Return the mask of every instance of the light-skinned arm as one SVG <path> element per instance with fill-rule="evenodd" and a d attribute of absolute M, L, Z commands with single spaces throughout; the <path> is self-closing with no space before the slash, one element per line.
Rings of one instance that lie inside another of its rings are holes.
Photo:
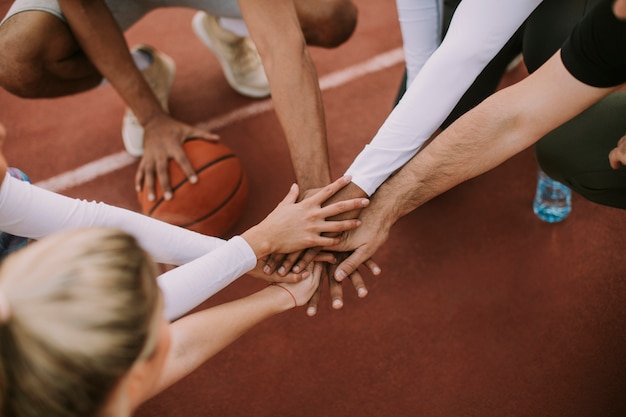
<path fill-rule="evenodd" d="M 324 113 L 317 75 L 303 36 L 293 2 L 288 0 L 274 0 L 261 2 L 254 0 L 240 0 L 239 4 L 251 37 L 261 56 L 270 85 L 271 93 L 277 117 L 282 127 L 287 143 L 296 180 L 301 190 L 301 194 L 310 189 L 319 188 L 328 184 L 331 177 L 328 159 L 327 139 Z"/>
<path fill-rule="evenodd" d="M 184 317 L 171 325 L 172 345 L 164 366 L 164 371 L 154 390 L 146 392 L 145 400 L 182 378 L 239 337 L 255 325 L 273 315 L 304 304 L 309 300 L 318 286 L 322 271 L 322 264 L 316 263 L 302 281 L 295 283 L 284 283 L 268 287 L 248 297 Z M 339 238 L 321 236 L 322 232 L 339 232 L 357 227 L 360 221 L 354 219 L 341 221 L 329 221 L 325 219 L 344 211 L 367 205 L 368 200 L 362 199 L 339 202 L 322 208 L 322 203 L 344 186 L 350 182 L 350 177 L 343 177 L 297 203 L 299 191 L 295 184 L 282 202 L 260 223 L 241 235 L 258 258 L 277 252 L 289 252 L 312 246 L 323 246 L 325 242 L 337 242 Z M 203 268 L 187 271 L 199 275 L 206 275 L 210 269 Z M 199 259 L 190 264 L 203 262 Z"/>
<path fill-rule="evenodd" d="M 341 281 L 372 255 L 386 241 L 391 227 L 398 219 L 440 194 L 465 181 L 496 167 L 509 158 L 530 146 L 551 130 L 572 118 L 593 104 L 617 89 L 591 87 L 575 79 L 562 64 L 559 51 L 538 70 L 520 82 L 496 93 L 460 118 L 378 189 L 369 206 L 360 216 L 363 224 L 357 231 L 346 233 L 346 240 L 333 250 L 355 250 L 352 254 L 338 266 L 334 277 Z"/>
<path fill-rule="evenodd" d="M 397 4 L 403 37 L 403 42 L 409 73 L 406 93 L 383 124 L 372 140 L 358 156 L 347 171 L 353 178 L 353 183 L 334 196 L 331 201 L 372 195 L 380 184 L 415 155 L 427 140 L 432 137 L 467 89 L 484 68 L 542 0 L 518 0 L 507 2 L 496 0 L 464 0 L 457 8 L 444 41 L 435 49 L 439 36 L 441 13 L 439 0 L 404 1 L 398 0 Z M 285 259 L 274 257 L 268 261 L 268 272 L 274 271 L 280 262 L 279 274 L 285 274 L 293 267 L 294 273 L 303 270 L 316 254 L 316 250 L 309 250 L 303 255 L 291 254 Z M 343 293 L 341 285 L 330 279 L 330 293 L 333 307 L 340 308 L 343 304 Z M 360 297 L 367 295 L 366 285 L 356 269 L 350 277 Z M 309 304 L 310 315 L 315 314 L 319 294 Z M 370 260 L 368 267 L 376 275 L 380 274 L 381 269 Z M 341 218 L 355 217 L 359 215 L 358 211 L 342 214 Z M 337 254 L 337 258 L 343 259 L 346 254 Z M 335 267 L 330 265 L 331 276 Z"/>
<path fill-rule="evenodd" d="M 321 269 L 320 264 L 304 281 L 294 284 L 271 285 L 260 291 L 249 296 L 187 316 L 170 325 L 171 339 L 171 347 L 162 373 L 153 390 L 148 391 L 140 400 L 141 403 L 180 380 L 259 323 L 274 315 L 304 304 L 311 296 L 319 282 Z"/>

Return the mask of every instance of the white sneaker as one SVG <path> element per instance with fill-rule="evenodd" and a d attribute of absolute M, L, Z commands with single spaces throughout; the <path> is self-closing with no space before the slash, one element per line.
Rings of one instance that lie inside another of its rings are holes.
<path fill-rule="evenodd" d="M 159 101 L 163 109 L 168 112 L 168 99 L 170 90 L 174 80 L 176 66 L 172 58 L 150 46 L 141 44 L 132 49 L 139 50 L 152 56 L 152 64 L 148 67 L 142 70 L 142 74 Z M 127 108 L 123 119 L 122 130 L 122 138 L 126 150 L 131 156 L 140 157 L 143 155 L 143 142 L 144 130 L 137 120 L 130 108 Z"/>
<path fill-rule="evenodd" d="M 249 37 L 242 37 L 223 28 L 219 25 L 218 18 L 199 10 L 194 16 L 192 20 L 193 31 L 203 44 L 213 51 L 221 65 L 227 81 L 234 90 L 243 95 L 254 98 L 262 98 L 270 95 L 269 83 L 266 76 L 261 59 L 255 46 Z"/>

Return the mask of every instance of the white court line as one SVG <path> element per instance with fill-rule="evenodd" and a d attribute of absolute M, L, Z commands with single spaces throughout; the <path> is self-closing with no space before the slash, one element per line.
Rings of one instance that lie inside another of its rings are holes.
<path fill-rule="evenodd" d="M 57 192 L 78 186 L 102 176 L 131 165 L 138 160 L 131 156 L 125 151 L 122 151 L 94 161 L 67 172 L 36 183 L 38 187 Z M 404 61 L 403 49 L 400 47 L 378 55 L 366 61 L 329 74 L 320 78 L 320 90 L 327 90 L 341 86 L 365 75 L 383 70 Z M 265 99 L 248 105 L 221 116 L 196 124 L 202 129 L 213 131 L 271 110 L 273 106 L 271 99 Z"/>

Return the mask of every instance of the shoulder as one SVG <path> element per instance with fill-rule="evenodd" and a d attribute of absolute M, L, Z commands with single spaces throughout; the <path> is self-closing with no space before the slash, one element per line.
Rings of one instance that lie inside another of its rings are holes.
<path fill-rule="evenodd" d="M 563 46 L 561 53 L 562 60 L 568 71 L 581 82 L 591 86 L 604 88 L 616 86 L 626 82 L 626 20 L 616 16 L 612 0 L 602 0 L 591 10 L 575 28 Z"/>

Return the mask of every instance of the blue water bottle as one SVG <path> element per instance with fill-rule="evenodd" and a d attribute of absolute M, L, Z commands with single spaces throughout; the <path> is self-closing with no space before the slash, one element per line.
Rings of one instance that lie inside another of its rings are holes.
<path fill-rule="evenodd" d="M 572 208 L 571 203 L 571 191 L 568 187 L 561 183 L 552 179 L 540 169 L 538 171 L 538 179 L 536 193 L 533 205 L 533 210 L 537 217 L 543 221 L 550 223 L 555 223 L 563 221 L 570 213 Z"/>

